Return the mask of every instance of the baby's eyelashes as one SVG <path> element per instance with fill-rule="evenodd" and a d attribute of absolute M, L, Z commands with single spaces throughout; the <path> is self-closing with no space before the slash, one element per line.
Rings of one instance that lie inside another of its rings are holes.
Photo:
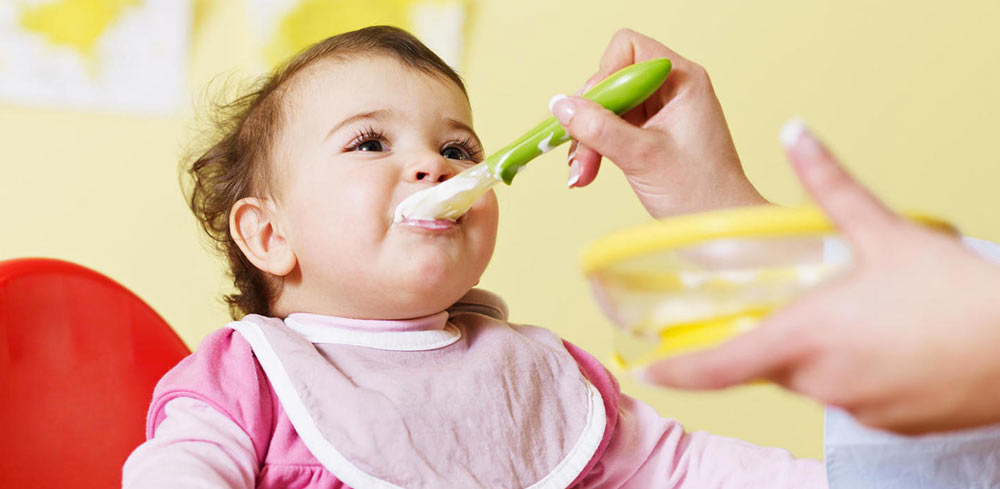
<path fill-rule="evenodd" d="M 441 154 L 446 158 L 450 159 L 465 160 L 469 159 L 468 154 L 463 150 L 459 148 L 455 147 L 449 147 L 442 150 Z"/>
<path fill-rule="evenodd" d="M 467 161 L 469 164 L 478 162 L 482 160 L 482 151 L 478 143 L 471 137 L 468 136 L 461 140 L 450 142 L 441 150 L 441 155 L 449 159 Z"/>
<path fill-rule="evenodd" d="M 381 132 L 370 126 L 359 131 L 345 149 L 348 151 L 373 151 L 377 152 L 386 151 L 387 144 L 385 135 Z"/>

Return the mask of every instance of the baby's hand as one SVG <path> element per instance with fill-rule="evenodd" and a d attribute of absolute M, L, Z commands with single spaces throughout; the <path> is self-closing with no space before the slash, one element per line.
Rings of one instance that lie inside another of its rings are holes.
<path fill-rule="evenodd" d="M 637 62 L 664 57 L 672 61 L 673 70 L 661 88 L 642 104 L 620 118 L 597 104 L 580 97 L 568 97 L 552 105 L 553 112 L 575 140 L 570 149 L 570 187 L 584 187 L 596 178 L 602 156 L 606 156 L 622 169 L 635 192 L 650 214 L 658 218 L 678 214 L 725 207 L 766 203 L 744 174 L 720 105 L 705 69 L 650 38 L 627 29 L 617 32 L 602 57 L 599 71 L 588 80 L 581 93 L 616 71 Z"/>
<path fill-rule="evenodd" d="M 653 365 L 643 375 L 650 382 L 682 388 L 719 388 L 765 378 L 825 403 L 843 407 L 865 424 L 908 434 L 967 427 L 1000 422 L 1000 356 L 996 353 L 1000 340 L 1000 268 L 975 254 L 953 237 L 915 225 L 897 216 L 849 175 L 819 141 L 800 125 L 792 124 L 782 133 L 790 157 L 804 186 L 850 242 L 855 266 L 846 276 L 811 293 L 765 320 L 759 327 L 711 351 L 690 354 Z"/>

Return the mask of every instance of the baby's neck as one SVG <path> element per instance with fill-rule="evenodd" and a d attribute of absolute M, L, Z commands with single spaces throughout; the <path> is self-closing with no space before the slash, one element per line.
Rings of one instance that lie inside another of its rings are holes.
<path fill-rule="evenodd" d="M 345 304 L 333 298 L 325 297 L 312 294 L 294 293 L 299 291 L 282 290 L 279 298 L 272 303 L 270 310 L 273 317 L 285 318 L 292 314 L 301 313 L 332 317 L 364 320 L 403 321 L 423 318 L 444 312 L 460 298 L 414 298 L 400 301 L 398 297 L 377 298 L 367 301 L 353 301 Z"/>

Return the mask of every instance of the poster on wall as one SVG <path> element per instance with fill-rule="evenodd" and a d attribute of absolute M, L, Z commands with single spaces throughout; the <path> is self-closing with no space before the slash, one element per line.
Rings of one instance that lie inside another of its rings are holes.
<path fill-rule="evenodd" d="M 171 113 L 181 105 L 185 86 L 191 12 L 189 0 L 2 0 L 0 4 L 0 103 L 30 106 L 155 115 Z"/>
<path fill-rule="evenodd" d="M 470 1 L 466 0 L 248 0 L 251 27 L 260 42 L 263 55 L 262 60 L 269 69 L 304 48 L 329 36 L 370 25 L 383 24 L 394 25 L 410 31 L 456 70 L 461 70 Z"/>

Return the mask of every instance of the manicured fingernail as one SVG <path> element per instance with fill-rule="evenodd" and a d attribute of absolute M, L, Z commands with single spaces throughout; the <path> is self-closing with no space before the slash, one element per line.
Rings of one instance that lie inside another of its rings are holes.
<path fill-rule="evenodd" d="M 787 122 L 782 128 L 779 137 L 782 144 L 788 151 L 793 149 L 799 156 L 812 157 L 827 155 L 827 150 L 820 140 L 816 137 L 802 118 L 794 117 Z"/>
<path fill-rule="evenodd" d="M 566 95 L 558 94 L 553 96 L 549 103 L 549 108 L 563 126 L 565 126 L 569 124 L 575 112 L 573 101 L 569 99 Z"/>
<path fill-rule="evenodd" d="M 635 380 L 645 385 L 652 385 L 648 372 L 647 368 L 643 367 L 636 367 L 631 370 L 631 374 Z"/>
<path fill-rule="evenodd" d="M 577 150 L 575 146 L 572 151 L 568 154 L 567 159 L 568 163 L 569 161 L 571 164 L 575 157 Z"/>
<path fill-rule="evenodd" d="M 804 120 L 799 117 L 793 117 L 785 123 L 780 132 L 779 139 L 784 147 L 789 148 L 799 141 L 799 140 L 804 134 L 808 132 L 808 128 Z"/>
<path fill-rule="evenodd" d="M 580 163 L 576 160 L 572 160 L 570 166 L 569 172 L 568 187 L 573 188 L 580 178 L 582 171 Z"/>
<path fill-rule="evenodd" d="M 568 96 L 563 94 L 555 94 L 550 100 L 548 104 L 549 111 L 553 113 L 553 108 L 556 103 L 561 100 L 568 98 Z"/>

